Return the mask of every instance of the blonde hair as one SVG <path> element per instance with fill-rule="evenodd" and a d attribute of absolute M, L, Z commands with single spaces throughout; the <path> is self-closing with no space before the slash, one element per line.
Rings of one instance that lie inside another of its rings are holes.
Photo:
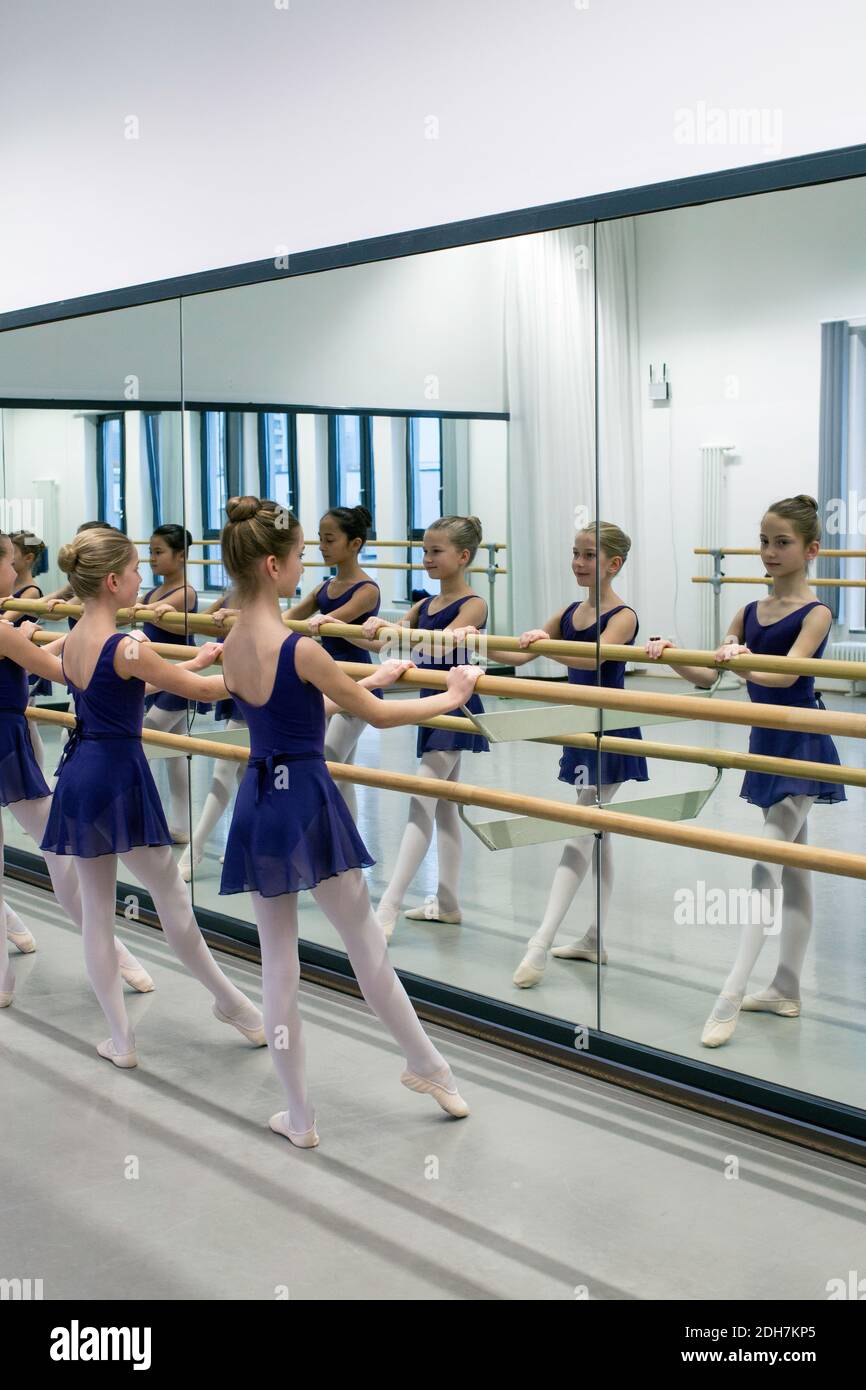
<path fill-rule="evenodd" d="M 9 538 L 13 545 L 18 547 L 23 555 L 32 555 L 34 564 L 46 549 L 45 542 L 30 532 L 24 531 L 17 531 L 9 534 Z"/>
<path fill-rule="evenodd" d="M 782 499 L 768 507 L 765 514 L 774 514 L 790 522 L 794 530 L 801 538 L 806 546 L 821 539 L 822 529 L 818 514 L 818 502 L 812 497 L 805 494 L 799 494 L 794 497 Z"/>
<path fill-rule="evenodd" d="M 273 501 L 250 496 L 239 496 L 229 499 L 226 505 L 227 522 L 221 534 L 222 558 L 238 597 L 242 599 L 253 597 L 258 587 L 257 564 L 260 559 L 272 555 L 280 559 L 288 555 L 299 539 L 300 523 L 293 513 Z"/>
<path fill-rule="evenodd" d="M 468 564 L 471 563 L 482 540 L 482 525 L 478 516 L 457 516 L 453 515 L 439 518 L 427 527 L 426 531 L 443 531 L 458 551 L 466 549 L 470 552 Z"/>
<path fill-rule="evenodd" d="M 110 574 L 119 574 L 133 561 L 138 561 L 138 552 L 131 540 L 118 530 L 107 528 L 91 528 L 77 533 L 73 540 L 61 546 L 58 555 L 58 566 L 68 577 L 69 583 L 76 597 L 83 600 L 97 597 L 105 578 Z"/>
<path fill-rule="evenodd" d="M 631 538 L 616 524 L 603 521 L 598 521 L 596 530 L 596 522 L 588 522 L 577 534 L 587 534 L 598 535 L 598 545 L 604 552 L 608 559 L 621 558 L 624 565 L 632 544 Z"/>

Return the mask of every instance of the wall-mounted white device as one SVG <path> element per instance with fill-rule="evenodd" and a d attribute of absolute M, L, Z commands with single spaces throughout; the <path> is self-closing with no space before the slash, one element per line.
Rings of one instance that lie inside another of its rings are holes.
<path fill-rule="evenodd" d="M 666 363 L 663 363 L 661 377 L 655 376 L 653 365 L 650 363 L 649 400 L 654 401 L 665 401 L 670 400 L 670 381 L 668 377 Z"/>

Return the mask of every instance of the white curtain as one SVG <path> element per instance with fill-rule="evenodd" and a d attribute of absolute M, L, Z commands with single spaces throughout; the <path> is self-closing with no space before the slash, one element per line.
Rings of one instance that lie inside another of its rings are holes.
<path fill-rule="evenodd" d="M 641 537 L 637 533 L 641 507 L 639 360 L 637 348 L 635 239 L 633 221 L 628 219 L 597 227 L 598 286 L 594 286 L 593 227 L 582 226 L 519 238 L 510 243 L 506 268 L 505 331 L 509 424 L 509 547 L 506 560 L 510 571 L 514 633 L 541 625 L 551 613 L 580 595 L 569 569 L 576 508 L 584 507 L 589 520 L 595 519 L 595 300 L 598 295 L 600 519 L 617 523 L 635 543 L 617 588 L 629 601 L 641 592 Z M 544 658 L 533 664 L 533 674 L 562 676 L 563 668 Z"/>

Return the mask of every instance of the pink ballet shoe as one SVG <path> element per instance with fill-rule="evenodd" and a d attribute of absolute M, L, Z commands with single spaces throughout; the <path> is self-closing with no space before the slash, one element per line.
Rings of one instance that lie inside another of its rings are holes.
<path fill-rule="evenodd" d="M 744 996 L 741 1007 L 744 1011 L 757 1011 L 769 1013 L 784 1017 L 799 1017 L 801 1010 L 801 1001 L 797 999 L 791 999 L 756 994 Z"/>
<path fill-rule="evenodd" d="M 424 1094 L 430 1094 L 445 1111 L 457 1118 L 465 1117 L 470 1113 L 468 1105 L 456 1090 L 450 1091 L 441 1084 L 430 1078 L 421 1077 L 406 1069 L 402 1074 L 400 1079 L 402 1084 L 413 1091 Z M 444 1069 L 435 1075 L 444 1075 Z"/>
<path fill-rule="evenodd" d="M 34 952 L 37 948 L 36 941 L 31 932 L 26 929 L 22 932 L 15 931 L 7 927 L 7 939 L 17 947 L 20 952 L 27 954 Z"/>
<path fill-rule="evenodd" d="M 113 1042 L 110 1038 L 98 1044 L 96 1049 L 99 1055 L 105 1059 L 110 1061 L 119 1068 L 126 1069 L 133 1068 L 138 1065 L 135 1049 L 121 1054 L 116 1051 Z"/>
<path fill-rule="evenodd" d="M 303 1148 L 312 1148 L 319 1145 L 320 1140 L 314 1123 L 312 1127 L 306 1131 L 300 1132 L 291 1130 L 288 1125 L 288 1112 L 280 1112 L 270 1117 L 269 1126 L 271 1130 L 288 1138 L 293 1145 Z"/>
<path fill-rule="evenodd" d="M 13 1001 L 13 992 L 9 991 L 0 992 L 0 1008 L 5 1008 L 10 1006 Z"/>
<path fill-rule="evenodd" d="M 154 983 L 148 972 L 142 968 L 120 967 L 121 978 L 135 990 L 142 993 L 152 992 L 154 988 Z"/>
<path fill-rule="evenodd" d="M 233 1026 L 247 1038 L 250 1042 L 259 1047 L 267 1045 L 267 1040 L 263 1024 L 256 1028 L 248 1028 L 223 1014 L 215 1002 L 213 1008 L 213 1014 L 219 1021 Z"/>
<path fill-rule="evenodd" d="M 424 905 L 407 911 L 402 915 L 411 920 L 431 921 L 452 924 L 462 924 L 462 915 L 459 910 L 451 912 L 441 910 L 437 895 L 428 895 L 425 899 Z"/>

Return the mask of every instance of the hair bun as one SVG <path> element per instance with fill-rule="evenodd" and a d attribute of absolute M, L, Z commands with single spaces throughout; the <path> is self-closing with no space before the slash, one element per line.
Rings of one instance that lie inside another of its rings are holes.
<path fill-rule="evenodd" d="M 62 544 L 59 550 L 57 560 L 59 568 L 65 573 L 69 574 L 73 572 L 77 566 L 78 562 L 78 551 L 74 544 Z"/>
<path fill-rule="evenodd" d="M 805 494 L 798 494 L 796 500 L 818 512 L 818 502 L 812 497 Z"/>
<path fill-rule="evenodd" d="M 372 515 L 368 508 L 362 504 L 358 504 L 352 510 L 357 517 L 359 521 L 364 527 L 369 528 L 372 524 Z"/>
<path fill-rule="evenodd" d="M 476 516 L 473 515 L 466 518 L 468 522 L 477 528 L 479 541 L 482 539 L 483 531 L 481 520 Z"/>
<path fill-rule="evenodd" d="M 262 505 L 260 498 L 247 495 L 230 498 L 226 504 L 226 513 L 229 523 L 237 523 L 251 519 L 256 516 Z"/>

